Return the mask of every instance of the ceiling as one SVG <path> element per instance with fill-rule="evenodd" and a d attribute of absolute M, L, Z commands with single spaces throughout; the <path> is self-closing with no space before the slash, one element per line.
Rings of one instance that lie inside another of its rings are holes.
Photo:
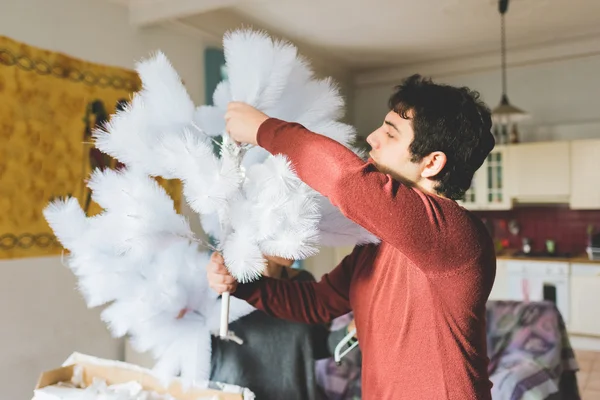
<path fill-rule="evenodd" d="M 336 61 L 352 70 L 359 71 L 368 69 L 481 54 L 500 51 L 500 21 L 497 0 L 314 0 L 112 0 L 128 4 L 132 23 L 143 26 L 171 21 L 219 39 L 225 31 L 242 26 L 249 26 L 265 29 L 271 33 L 291 40 L 302 48 Z M 600 41 L 600 0 L 511 0 L 506 19 L 508 49 L 539 46 L 598 36 Z"/>

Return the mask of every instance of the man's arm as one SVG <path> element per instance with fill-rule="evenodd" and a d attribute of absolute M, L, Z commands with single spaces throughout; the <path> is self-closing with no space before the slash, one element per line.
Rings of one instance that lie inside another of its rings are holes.
<path fill-rule="evenodd" d="M 378 171 L 373 163 L 365 163 L 351 151 L 336 141 L 310 131 L 301 125 L 270 118 L 263 122 L 258 130 L 257 143 L 273 154 L 282 154 L 288 157 L 301 180 L 326 197 L 347 217 L 377 236 L 383 241 L 397 248 L 414 262 L 425 268 L 440 266 L 440 255 L 445 257 L 441 265 L 449 269 L 462 263 L 462 259 L 457 252 L 457 244 L 467 245 L 470 238 L 460 232 L 450 234 L 452 229 L 465 223 L 471 224 L 465 213 L 458 212 L 459 208 L 450 204 L 451 200 L 429 195 L 405 185 Z M 452 214 L 444 213 L 447 209 L 453 210 Z"/>
<path fill-rule="evenodd" d="M 342 262 L 332 271 L 324 275 L 320 282 L 305 282 L 278 280 L 266 277 L 254 282 L 245 284 L 239 284 L 233 295 L 248 302 L 255 307 L 275 317 L 299 322 L 312 324 L 327 323 L 339 316 L 348 313 L 351 309 L 349 297 L 350 284 L 353 272 L 357 262 L 361 262 L 362 247 L 357 246 L 351 254 L 344 258 Z"/>

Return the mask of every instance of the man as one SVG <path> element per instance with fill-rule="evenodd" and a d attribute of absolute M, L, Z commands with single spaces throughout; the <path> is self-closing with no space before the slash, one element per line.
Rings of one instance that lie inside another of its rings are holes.
<path fill-rule="evenodd" d="M 273 119 L 245 104 L 231 103 L 226 116 L 227 131 L 238 142 L 257 144 L 272 153 L 287 155 L 300 179 L 329 199 L 348 217 L 380 238 L 381 244 L 358 247 L 318 283 L 283 282 L 267 278 L 238 286 L 222 264 L 213 263 L 208 266 L 209 281 L 217 291 L 231 290 L 238 297 L 276 317 L 311 323 L 326 322 L 353 309 L 363 360 L 363 395 L 366 400 L 393 399 L 491 399 L 487 365 L 485 326 L 485 305 L 495 277 L 495 255 L 492 241 L 485 227 L 476 217 L 456 203 L 469 187 L 474 173 L 482 164 L 494 145 L 489 109 L 479 100 L 479 95 L 467 89 L 440 85 L 416 75 L 405 80 L 388 101 L 390 110 L 382 125 L 366 139 L 372 148 L 369 161 L 365 163 L 340 144 L 295 124 Z"/>

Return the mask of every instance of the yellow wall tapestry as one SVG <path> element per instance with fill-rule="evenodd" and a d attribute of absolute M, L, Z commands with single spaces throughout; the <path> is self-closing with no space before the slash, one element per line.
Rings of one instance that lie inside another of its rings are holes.
<path fill-rule="evenodd" d="M 97 150 L 92 144 L 91 133 L 94 128 L 108 119 L 118 108 L 123 106 L 140 86 L 140 81 L 135 71 L 89 63 L 60 54 L 32 47 L 0 36 L 0 259 L 41 256 L 60 254 L 63 248 L 56 241 L 42 214 L 42 209 L 55 197 L 75 196 L 89 216 L 100 212 L 99 206 L 91 201 L 85 182 L 93 168 L 120 168 L 115 160 Z M 181 200 L 181 182 L 158 180 L 174 200 L 178 212 Z"/>

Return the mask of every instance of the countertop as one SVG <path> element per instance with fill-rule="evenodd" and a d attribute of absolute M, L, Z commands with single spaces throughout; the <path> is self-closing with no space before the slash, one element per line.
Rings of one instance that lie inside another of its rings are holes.
<path fill-rule="evenodd" d="M 583 264 L 591 264 L 600 265 L 600 260 L 590 260 L 585 253 L 570 257 L 546 256 L 528 256 L 520 255 L 518 251 L 514 250 L 507 250 L 497 254 L 497 259 L 502 260 L 538 261 L 551 262 L 565 262 Z"/>

